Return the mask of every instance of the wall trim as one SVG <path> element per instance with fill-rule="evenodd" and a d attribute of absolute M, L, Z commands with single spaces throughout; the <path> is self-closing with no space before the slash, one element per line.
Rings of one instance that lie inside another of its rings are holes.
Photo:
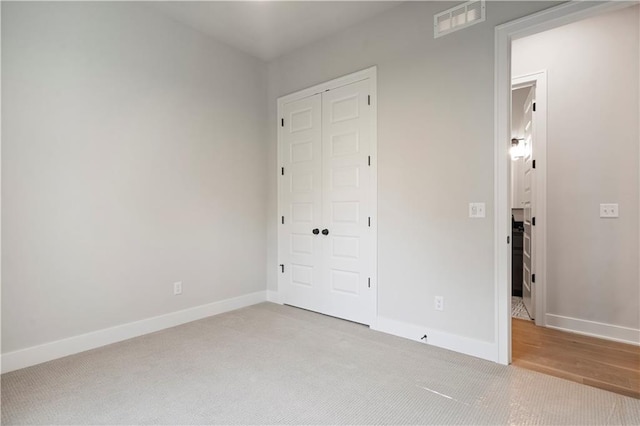
<path fill-rule="evenodd" d="M 334 89 L 367 79 L 371 79 L 375 83 L 377 68 L 375 65 L 368 68 L 345 75 L 307 88 L 282 96 L 277 99 L 277 104 L 278 110 L 285 104 L 299 100 L 325 91 Z M 375 90 L 376 86 L 374 84 L 371 90 Z M 279 112 L 277 117 L 280 117 Z"/>
<path fill-rule="evenodd" d="M 564 316 L 552 314 L 546 314 L 546 321 L 547 327 L 560 330 L 593 337 L 640 346 L 640 329 L 636 329 L 604 323 L 580 319 Z"/>
<path fill-rule="evenodd" d="M 418 325 L 395 320 L 378 316 L 374 324 L 370 326 L 371 329 L 389 334 L 423 343 L 426 342 L 420 338 L 427 334 L 427 344 L 487 360 L 496 362 L 496 350 L 495 343 L 474 339 L 445 332 Z"/>
<path fill-rule="evenodd" d="M 278 304 L 283 304 L 280 293 L 277 291 L 267 290 L 266 294 L 266 298 L 268 302 L 270 302 Z"/>
<path fill-rule="evenodd" d="M 266 290 L 256 292 L 178 311 L 116 326 L 51 342 L 2 354 L 0 360 L 2 373 L 9 372 L 114 343 L 173 327 L 190 322 L 267 301 Z"/>

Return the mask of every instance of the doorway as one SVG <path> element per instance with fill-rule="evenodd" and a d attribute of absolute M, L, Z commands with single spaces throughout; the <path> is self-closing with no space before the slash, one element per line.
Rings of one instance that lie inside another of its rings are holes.
<path fill-rule="evenodd" d="M 547 130 L 547 72 L 543 70 L 536 73 L 516 77 L 512 79 L 511 113 L 511 145 L 509 151 L 511 160 L 510 187 L 512 235 L 511 250 L 511 298 L 512 316 L 528 320 L 535 320 L 536 325 L 544 326 L 546 262 L 546 160 Z"/>
<path fill-rule="evenodd" d="M 514 319 L 509 323 L 512 327 L 513 364 L 636 397 L 640 394 L 640 353 L 637 320 L 620 320 L 622 311 L 637 312 L 637 303 L 610 302 L 611 295 L 628 281 L 637 283 L 637 271 L 618 261 L 619 257 L 603 257 L 600 246 L 618 252 L 616 243 L 606 243 L 609 233 L 637 226 L 637 184 L 615 169 L 637 170 L 637 132 L 622 130 L 637 127 L 637 120 L 627 119 L 616 126 L 602 117 L 619 115 L 623 111 L 637 111 L 637 97 L 630 96 L 627 87 L 618 88 L 618 80 L 637 84 L 637 77 L 625 75 L 627 58 L 634 58 L 634 52 L 613 50 L 610 40 L 616 40 L 615 47 L 638 28 L 632 19 L 639 14 L 637 8 L 588 17 L 553 31 L 544 31 L 518 40 L 512 53 L 514 74 L 546 67 L 553 78 L 549 93 L 553 144 L 548 156 L 539 154 L 536 127 L 531 149 L 538 168 L 533 168 L 531 215 L 532 228 L 531 289 L 534 294 L 527 307 L 536 319 L 536 323 Z M 526 114 L 528 101 L 517 101 L 531 96 L 531 92 L 516 84 L 512 86 L 512 153 L 520 154 L 521 162 L 526 161 L 528 136 L 523 129 L 529 120 L 517 117 Z M 604 197 L 625 202 L 631 218 L 629 223 L 609 219 L 597 205 Z M 526 196 L 515 193 L 519 176 L 526 176 L 518 167 L 524 167 L 511 159 L 511 213 L 521 205 L 526 206 Z M 537 256 L 538 234 L 549 241 L 549 275 L 539 268 L 541 259 L 546 266 L 545 255 Z M 582 50 L 573 40 L 601 40 L 601 50 L 590 50 L 588 55 L 575 55 L 571 53 Z M 545 196 L 541 209 L 537 193 L 539 189 L 548 189 L 549 221 L 539 218 L 546 213 Z M 550 286 L 546 287 L 548 308 L 540 310 L 535 290 L 545 289 L 548 277 Z M 549 187 L 539 184 L 538 169 L 549 163 Z M 616 189 L 622 183 L 632 189 L 632 197 L 625 198 Z M 608 57 L 606 70 L 602 70 L 590 61 Z M 590 102 L 599 106 L 597 119 L 584 107 Z M 547 93 L 533 82 L 534 98 Z M 607 157 L 616 152 L 627 153 L 616 157 L 615 162 L 607 163 Z M 515 248 L 516 238 L 513 234 L 512 260 L 516 266 Z M 610 275 L 617 266 L 625 275 Z M 525 297 L 527 269 L 525 264 L 523 286 Z M 538 232 L 541 225 L 547 226 L 549 234 Z M 604 28 L 612 39 L 601 38 Z M 526 214 L 521 212 L 522 223 L 527 222 Z M 512 280 L 514 288 L 516 271 L 514 265 Z M 539 111 L 533 113 L 535 125 Z M 586 268 L 591 274 L 581 274 Z M 634 46 L 632 39 L 627 45 Z"/>
<path fill-rule="evenodd" d="M 510 55 L 512 40 L 518 39 L 608 12 L 632 6 L 631 3 L 587 3 L 570 2 L 516 21 L 496 27 L 496 69 L 496 81 L 495 90 L 496 108 L 495 123 L 496 127 L 495 152 L 496 156 L 495 167 L 495 194 L 496 230 L 495 235 L 496 257 L 495 269 L 496 285 L 496 304 L 498 308 L 496 327 L 498 358 L 499 363 L 507 364 L 511 363 L 511 279 L 512 267 L 511 246 L 510 242 L 512 229 L 510 188 L 509 183 L 511 158 L 508 151 L 511 144 L 511 125 L 510 118 L 512 82 Z M 613 331 L 625 336 L 634 336 L 635 330 L 612 327 Z M 542 316 L 541 320 L 551 319 L 558 324 L 562 321 L 572 321 L 566 317 L 562 318 L 552 315 Z M 536 271 L 536 282 L 544 276 L 544 271 Z M 540 291 L 536 291 L 535 300 L 539 300 L 543 296 Z M 536 227 L 543 224 L 537 220 Z M 538 168 L 544 163 L 537 163 Z"/>

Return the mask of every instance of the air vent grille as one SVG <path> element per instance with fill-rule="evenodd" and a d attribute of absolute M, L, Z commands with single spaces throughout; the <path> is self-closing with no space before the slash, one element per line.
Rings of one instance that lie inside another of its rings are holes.
<path fill-rule="evenodd" d="M 485 0 L 472 0 L 449 9 L 434 16 L 434 39 L 481 22 L 485 21 Z"/>

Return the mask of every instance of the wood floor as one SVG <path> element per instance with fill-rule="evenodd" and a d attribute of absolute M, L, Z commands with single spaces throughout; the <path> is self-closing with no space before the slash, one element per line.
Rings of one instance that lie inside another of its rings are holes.
<path fill-rule="evenodd" d="M 529 369 L 640 399 L 640 347 L 536 326 L 534 322 L 512 318 L 512 364 L 524 368 Z"/>

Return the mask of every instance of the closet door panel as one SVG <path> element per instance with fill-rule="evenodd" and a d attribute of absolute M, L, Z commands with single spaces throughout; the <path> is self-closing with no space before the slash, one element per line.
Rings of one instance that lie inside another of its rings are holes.
<path fill-rule="evenodd" d="M 322 218 L 321 129 L 321 98 L 319 94 L 298 101 L 286 104 L 283 111 L 284 125 L 281 129 L 281 155 L 284 172 L 281 193 L 281 239 L 280 256 L 284 266 L 285 303 L 321 312 L 324 308 L 322 281 L 322 242 L 319 235 L 314 235 L 313 230 L 321 226 Z"/>
<path fill-rule="evenodd" d="M 368 162 L 371 139 L 371 109 L 368 104 L 369 80 L 365 80 L 322 93 L 322 176 L 323 185 L 322 198 L 322 208 L 323 228 L 328 230 L 328 235 L 323 235 L 323 282 L 328 298 L 327 314 L 367 324 L 371 321 L 372 294 L 368 286 L 369 271 L 370 267 L 368 252 L 370 229 L 368 224 L 370 172 Z"/>

